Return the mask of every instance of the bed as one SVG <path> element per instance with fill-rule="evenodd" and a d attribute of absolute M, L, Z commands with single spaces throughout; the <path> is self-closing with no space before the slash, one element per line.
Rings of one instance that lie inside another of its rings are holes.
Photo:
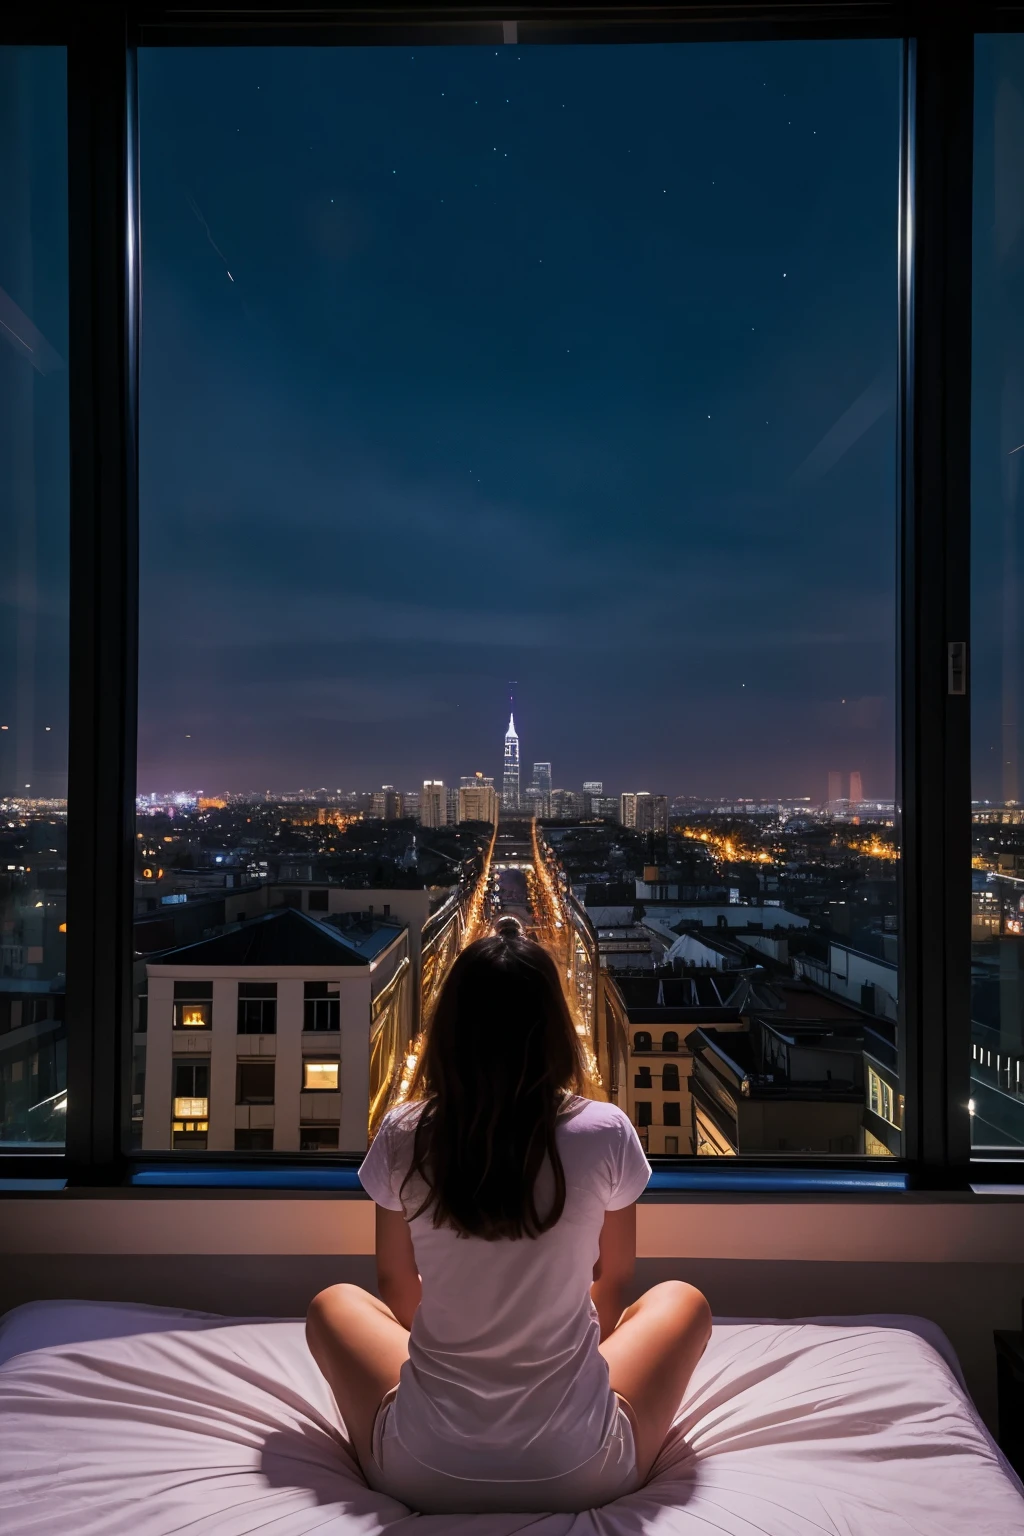
<path fill-rule="evenodd" d="M 17 1308 L 0 1321 L 0 1528 L 5 1536 L 308 1536 L 441 1536 L 513 1536 L 760 1536 L 1023 1536 L 1024 1492 L 969 1403 L 948 1341 L 934 1325 L 909 1317 L 719 1322 L 648 1487 L 603 1509 L 575 1516 L 421 1516 L 367 1488 L 354 1464 L 334 1401 L 305 1349 L 301 1321 L 239 1318 L 122 1304 L 36 1302 Z"/>

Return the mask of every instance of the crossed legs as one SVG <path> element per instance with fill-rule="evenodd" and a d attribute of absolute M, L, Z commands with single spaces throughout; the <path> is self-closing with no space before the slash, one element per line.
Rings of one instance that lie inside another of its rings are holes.
<path fill-rule="evenodd" d="M 693 1371 L 711 1335 L 711 1312 L 701 1292 L 681 1282 L 668 1281 L 652 1287 L 624 1311 L 615 1329 L 599 1346 L 608 1364 L 611 1387 L 625 1399 L 631 1410 L 640 1481 L 647 1479 L 680 1404 Z M 373 1423 L 383 1396 L 398 1383 L 400 1368 L 408 1356 L 408 1333 L 383 1303 L 356 1285 L 338 1284 L 316 1295 L 307 1313 L 306 1336 L 311 1353 L 332 1390 L 362 1468 L 369 1462 Z"/>

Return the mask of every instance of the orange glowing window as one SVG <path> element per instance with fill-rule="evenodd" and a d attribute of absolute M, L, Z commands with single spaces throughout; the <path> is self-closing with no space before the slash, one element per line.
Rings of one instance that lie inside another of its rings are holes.
<path fill-rule="evenodd" d="M 210 1028 L 212 1012 L 212 1005 L 207 1002 L 177 1002 L 175 1006 L 175 1028 Z"/>

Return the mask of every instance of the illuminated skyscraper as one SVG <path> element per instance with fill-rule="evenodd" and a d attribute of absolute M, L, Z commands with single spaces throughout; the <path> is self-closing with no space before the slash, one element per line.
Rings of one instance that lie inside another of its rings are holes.
<path fill-rule="evenodd" d="M 421 825 L 427 828 L 435 828 L 446 825 L 447 820 L 447 799 L 445 786 L 441 780 L 428 780 L 423 782 L 423 786 L 420 803 L 420 817 Z"/>
<path fill-rule="evenodd" d="M 523 806 L 532 814 L 542 818 L 551 814 L 551 762 L 534 763 L 531 782 L 522 797 Z"/>
<path fill-rule="evenodd" d="M 510 712 L 510 719 L 504 742 L 504 759 L 502 797 L 501 801 L 503 809 L 507 811 L 518 811 L 520 807 L 519 739 L 514 724 L 514 716 Z"/>
<path fill-rule="evenodd" d="M 644 831 L 663 836 L 667 833 L 668 802 L 666 796 L 645 792 L 637 792 L 635 803 L 635 826 L 637 831 Z"/>
<path fill-rule="evenodd" d="M 493 823 L 496 819 L 497 805 L 493 778 L 478 772 L 474 776 L 463 777 L 458 793 L 458 822 L 473 821 Z"/>
<path fill-rule="evenodd" d="M 860 772 L 853 770 L 850 774 L 850 782 L 849 799 L 852 804 L 860 804 L 863 800 L 862 776 Z"/>
<path fill-rule="evenodd" d="M 373 792 L 370 809 L 372 817 L 386 820 L 400 819 L 404 814 L 404 797 L 390 785 L 384 785 L 380 791 Z"/>
<path fill-rule="evenodd" d="M 619 798 L 619 820 L 623 826 L 664 836 L 667 832 L 668 804 L 666 796 L 653 794 L 649 791 L 623 792 Z"/>
<path fill-rule="evenodd" d="M 842 774 L 838 771 L 833 770 L 828 773 L 828 807 L 836 807 L 842 798 Z"/>

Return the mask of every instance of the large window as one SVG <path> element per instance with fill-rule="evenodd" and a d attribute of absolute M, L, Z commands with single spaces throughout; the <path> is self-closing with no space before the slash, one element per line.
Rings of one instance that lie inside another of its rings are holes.
<path fill-rule="evenodd" d="M 61 47 L 0 47 L 0 183 L 4 193 L 0 223 L 0 1149 L 49 1147 L 64 1142 L 67 1103 L 65 1011 L 68 681 L 68 297 L 66 65 Z"/>
<path fill-rule="evenodd" d="M 136 1155 L 356 1156 L 412 1075 L 440 985 L 460 948 L 511 911 L 552 949 L 587 1053 L 593 1091 L 622 1105 L 654 1155 L 699 1159 L 866 1159 L 846 1179 L 963 1178 L 970 1147 L 1005 1179 L 1024 1151 L 1024 806 L 1020 781 L 1024 248 L 1024 41 L 1010 33 L 971 38 L 963 9 L 924 14 L 911 40 L 843 37 L 834 6 L 782 18 L 773 41 L 711 42 L 686 12 L 488 22 L 456 5 L 432 16 L 431 47 L 403 43 L 399 21 L 341 12 L 290 24 L 132 19 L 137 48 L 112 25 L 64 35 L 57 13 L 1 27 L 0 142 L 0 1151 L 20 1168 L 116 1180 Z"/>
<path fill-rule="evenodd" d="M 1024 137 L 1024 37 L 988 36 L 976 40 L 976 70 L 972 453 L 972 664 L 973 786 L 971 1079 L 972 1141 L 976 1151 L 1024 1152 L 1024 763 L 1022 759 L 1024 600 Z"/>
<path fill-rule="evenodd" d="M 902 1149 L 894 757 L 897 285 L 900 44 L 896 40 L 732 45 L 141 49 L 139 67 L 144 317 L 141 366 L 140 643 L 136 930 L 140 992 L 181 965 L 234 969 L 239 1032 L 277 1032 L 279 1115 L 298 1118 L 315 1063 L 299 1083 L 300 1032 L 340 1030 L 341 1150 L 357 1152 L 412 1061 L 421 1012 L 454 954 L 498 910 L 517 910 L 557 950 L 601 1094 L 615 1093 L 655 1153 L 899 1155 Z M 199 1027 L 235 1032 L 218 995 L 190 1002 Z M 652 1042 L 680 1057 L 651 1076 L 629 1058 Z M 646 1024 L 643 1036 L 604 1025 L 612 1014 Z M 146 1053 L 173 1048 L 149 1026 Z"/>

